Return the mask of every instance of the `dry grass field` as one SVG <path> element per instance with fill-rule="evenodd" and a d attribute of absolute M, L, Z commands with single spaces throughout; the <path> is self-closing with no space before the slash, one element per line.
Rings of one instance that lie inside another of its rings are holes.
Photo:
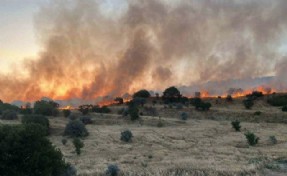
<path fill-rule="evenodd" d="M 267 105 L 264 100 L 257 101 L 252 110 L 245 110 L 239 98 L 233 103 L 229 103 L 223 102 L 219 104 L 212 103 L 214 107 L 208 112 L 203 112 L 195 111 L 193 107 L 185 107 L 179 110 L 166 108 L 162 105 L 156 105 L 158 111 L 164 125 L 163 127 L 157 127 L 158 117 L 143 116 L 141 121 L 131 122 L 123 117 L 116 114 L 118 107 L 112 107 L 114 113 L 105 115 L 97 114 L 91 114 L 94 124 L 86 126 L 89 132 L 89 136 L 83 139 L 85 146 L 82 150 L 82 154 L 78 156 L 75 154 L 72 139 L 68 139 L 68 144 L 62 145 L 63 132 L 68 120 L 63 117 L 50 118 L 51 130 L 50 140 L 61 150 L 64 155 L 66 160 L 74 165 L 77 169 L 79 175 L 86 176 L 92 176 L 103 175 L 109 164 L 117 164 L 121 171 L 122 175 L 162 176 L 169 175 L 177 176 L 200 175 L 236 175 L 240 176 L 251 175 L 260 175 L 280 176 L 287 175 L 287 113 L 283 113 L 280 109 Z M 249 146 L 244 135 L 248 131 L 252 131 L 260 138 L 259 143 L 253 147 Z M 120 140 L 120 132 L 126 129 L 130 129 L 134 136 L 132 142 L 126 144 Z M 241 121 L 242 128 L 241 132 L 235 132 L 230 123 L 231 121 L 237 119 Z M 181 112 L 186 112 L 190 115 L 187 121 L 182 121 L 179 117 Z M 269 139 L 270 136 L 274 136 L 278 139 L 278 144 L 272 144 Z M 262 115 L 257 116 L 253 114 L 257 111 L 261 111 Z M 16 123 L 14 122 L 0 121 L 0 123 Z"/>

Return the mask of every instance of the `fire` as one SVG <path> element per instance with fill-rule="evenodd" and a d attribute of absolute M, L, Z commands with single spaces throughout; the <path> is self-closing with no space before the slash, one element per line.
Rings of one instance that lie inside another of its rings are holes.
<path fill-rule="evenodd" d="M 71 110 L 76 109 L 74 107 L 70 106 L 64 106 L 66 107 L 61 107 L 58 109 L 63 110 Z"/>
<path fill-rule="evenodd" d="M 265 95 L 268 95 L 274 93 L 272 92 L 276 92 L 276 90 L 272 88 L 268 88 L 263 86 L 260 86 L 252 89 L 244 90 L 240 89 L 236 90 L 231 93 L 226 93 L 218 96 L 220 96 L 224 98 L 228 96 L 229 95 L 230 95 L 235 98 L 243 97 L 249 94 L 252 94 L 252 92 L 257 91 L 257 92 L 261 92 Z M 215 98 L 219 95 L 211 95 L 208 91 L 204 90 L 200 92 L 200 97 L 203 98 Z"/>

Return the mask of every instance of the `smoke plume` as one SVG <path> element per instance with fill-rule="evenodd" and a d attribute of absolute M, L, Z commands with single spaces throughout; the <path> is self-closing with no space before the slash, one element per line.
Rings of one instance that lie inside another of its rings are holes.
<path fill-rule="evenodd" d="M 286 74 L 286 58 L 279 50 L 286 35 L 287 23 L 287 0 L 281 0 L 199 0 L 181 0 L 174 2 L 163 0 L 126 0 L 124 5 L 116 4 L 120 9 L 113 9 L 115 13 L 107 13 L 104 7 L 106 1 L 94 0 L 52 0 L 41 8 L 35 16 L 35 25 L 42 48 L 38 58 L 28 59 L 22 64 L 25 74 L 21 75 L 15 71 L 5 75 L 0 75 L 0 98 L 6 101 L 19 100 L 31 101 L 39 99 L 44 96 L 56 99 L 62 99 L 81 98 L 89 100 L 102 96 L 120 96 L 127 92 L 131 93 L 139 89 L 160 90 L 172 85 L 181 86 L 192 86 L 213 81 L 222 81 L 230 79 L 245 79 L 277 74 L 278 79 L 285 79 L 282 75 Z M 285 89 L 287 85 L 286 81 L 278 83 L 278 88 Z"/>

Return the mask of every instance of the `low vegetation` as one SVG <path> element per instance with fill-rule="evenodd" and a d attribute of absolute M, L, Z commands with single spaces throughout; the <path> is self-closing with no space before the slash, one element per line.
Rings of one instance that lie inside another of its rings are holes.
<path fill-rule="evenodd" d="M 80 116 L 80 121 L 86 125 L 91 124 L 93 123 L 92 118 L 89 116 L 82 116 L 81 118 Z"/>
<path fill-rule="evenodd" d="M 88 136 L 88 132 L 85 126 L 85 124 L 78 120 L 75 120 L 71 121 L 67 124 L 65 128 L 64 135 L 72 137 L 84 137 Z"/>
<path fill-rule="evenodd" d="M 252 99 L 248 98 L 249 99 L 243 100 L 243 103 L 246 109 L 251 109 L 254 105 L 254 101 Z"/>
<path fill-rule="evenodd" d="M 126 130 L 122 132 L 121 133 L 121 138 L 120 139 L 125 142 L 131 142 L 133 135 L 131 131 L 130 130 Z"/>
<path fill-rule="evenodd" d="M 282 107 L 282 111 L 285 112 L 287 112 L 287 105 L 286 105 Z"/>
<path fill-rule="evenodd" d="M 248 132 L 245 133 L 245 136 L 249 145 L 251 146 L 255 146 L 258 142 L 259 141 L 259 137 L 258 137 L 253 133 L 248 131 Z"/>
<path fill-rule="evenodd" d="M 1 119 L 4 120 L 14 120 L 18 119 L 18 117 L 17 112 L 16 112 L 13 110 L 6 110 L 3 112 L 2 113 Z"/>
<path fill-rule="evenodd" d="M 37 114 L 47 116 L 57 116 L 59 114 L 58 107 L 59 109 L 59 104 L 55 102 L 51 101 L 48 101 L 43 100 L 39 101 L 36 101 L 34 105 L 34 113 Z"/>
<path fill-rule="evenodd" d="M 236 120 L 237 121 L 232 121 L 231 123 L 232 127 L 236 130 L 235 131 L 239 132 L 241 128 L 240 121 Z"/>
<path fill-rule="evenodd" d="M 73 146 L 74 144 L 76 154 L 79 155 L 81 154 L 81 148 L 85 147 L 84 146 L 84 143 L 78 138 L 74 138 L 73 142 Z"/>
<path fill-rule="evenodd" d="M 64 110 L 63 111 L 64 118 L 65 116 L 66 118 L 70 116 L 71 112 L 72 111 L 68 109 L 66 109 Z"/>
<path fill-rule="evenodd" d="M 2 176 L 13 176 L 22 175 L 37 176 L 44 175 L 42 176 L 54 175 L 56 176 L 64 174 L 67 168 L 67 165 L 64 160 L 61 152 L 53 146 L 51 142 L 45 137 L 45 131 L 41 125 L 37 124 L 29 124 L 25 125 L 7 126 L 9 125 L 0 126 L 0 172 Z"/>
<path fill-rule="evenodd" d="M 268 103 L 273 106 L 286 106 L 287 104 L 287 95 L 274 95 L 266 101 L 268 102 Z"/>
<path fill-rule="evenodd" d="M 106 171 L 106 176 L 118 176 L 120 171 L 120 170 L 117 165 L 113 164 L 109 165 L 108 166 L 108 167 Z"/>
<path fill-rule="evenodd" d="M 44 117 L 46 116 L 40 115 L 26 115 L 22 117 L 22 123 L 25 124 L 38 124 L 42 126 L 45 130 L 46 131 L 46 135 L 50 134 L 49 133 L 49 122 L 48 118 Z"/>

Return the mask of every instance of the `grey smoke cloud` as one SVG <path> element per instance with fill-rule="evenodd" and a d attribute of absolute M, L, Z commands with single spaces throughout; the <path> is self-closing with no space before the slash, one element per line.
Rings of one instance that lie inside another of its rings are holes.
<path fill-rule="evenodd" d="M 38 32 L 38 37 L 43 48 L 37 59 L 27 60 L 24 64 L 28 76 L 22 79 L 4 75 L 0 76 L 0 98 L 9 101 L 17 99 L 24 100 L 35 100 L 45 96 L 58 99 L 80 98 L 91 99 L 101 96 L 109 95 L 116 96 L 142 88 L 159 90 L 171 85 L 191 85 L 200 84 L 210 81 L 221 81 L 231 79 L 241 79 L 259 77 L 276 73 L 279 79 L 283 79 L 282 74 L 285 74 L 284 64 L 286 59 L 278 52 L 287 24 L 287 1 L 283 0 L 247 0 L 243 1 L 235 0 L 181 0 L 174 2 L 163 0 L 127 0 L 127 6 L 116 17 L 104 14 L 101 8 L 103 1 L 91 0 L 52 0 L 41 8 L 35 19 L 35 26 Z M 284 90 L 287 86 L 284 82 L 279 88 Z"/>

